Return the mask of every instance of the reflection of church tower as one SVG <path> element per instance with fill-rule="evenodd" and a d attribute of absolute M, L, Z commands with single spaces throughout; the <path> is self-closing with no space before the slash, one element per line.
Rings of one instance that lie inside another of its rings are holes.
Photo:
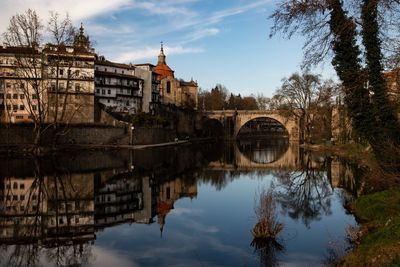
<path fill-rule="evenodd" d="M 165 206 L 160 209 L 160 205 L 159 204 L 159 208 L 158 221 L 157 219 L 160 229 L 160 236 L 162 237 L 164 226 L 166 222 L 166 217 L 171 208 L 172 209 L 174 208 L 172 207 L 168 207 L 170 206 L 166 203 L 161 203 L 161 206 Z"/>
<path fill-rule="evenodd" d="M 179 199 L 185 197 L 189 197 L 191 200 L 197 196 L 197 183 L 192 184 L 188 184 L 183 182 L 180 178 L 178 178 L 172 181 L 161 184 L 159 194 L 157 198 L 157 205 L 158 223 L 160 227 L 160 233 L 162 238 L 163 231 L 166 221 L 166 217 L 170 210 L 174 209 L 174 203 Z"/>

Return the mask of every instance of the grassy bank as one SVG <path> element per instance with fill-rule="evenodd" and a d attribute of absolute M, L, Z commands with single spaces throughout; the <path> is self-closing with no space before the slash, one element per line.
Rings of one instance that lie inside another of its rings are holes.
<path fill-rule="evenodd" d="M 400 266 L 400 189 L 398 186 L 398 178 L 394 173 L 390 174 L 385 172 L 380 169 L 369 148 L 358 144 L 354 143 L 343 145 L 305 145 L 304 148 L 310 150 L 335 155 L 356 162 L 365 169 L 363 180 L 366 184 L 364 194 L 354 201 L 351 208 L 361 226 L 357 229 L 349 229 L 349 235 L 355 244 L 354 249 L 341 259 L 338 264 L 340 266 Z"/>
<path fill-rule="evenodd" d="M 360 243 L 349 254 L 344 257 L 340 263 L 341 266 L 400 266 L 400 189 L 388 190 L 363 196 L 357 199 L 353 204 L 353 212 L 362 224 L 358 230 L 354 231 L 352 235 Z"/>

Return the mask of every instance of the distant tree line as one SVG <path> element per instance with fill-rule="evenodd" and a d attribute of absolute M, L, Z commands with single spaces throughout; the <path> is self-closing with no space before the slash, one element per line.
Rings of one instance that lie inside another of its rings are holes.
<path fill-rule="evenodd" d="M 199 109 L 202 110 L 221 110 L 225 109 L 238 110 L 256 110 L 260 109 L 256 99 L 253 95 L 243 97 L 239 94 L 237 95 L 230 93 L 226 87 L 220 84 L 218 84 L 210 90 L 212 91 L 200 90 L 198 97 Z"/>

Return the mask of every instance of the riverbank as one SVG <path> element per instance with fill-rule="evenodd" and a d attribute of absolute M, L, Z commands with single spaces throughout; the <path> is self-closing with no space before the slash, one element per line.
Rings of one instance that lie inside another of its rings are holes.
<path fill-rule="evenodd" d="M 304 149 L 316 152 L 338 156 L 342 158 L 357 162 L 363 166 L 376 167 L 377 165 L 370 148 L 355 143 L 353 144 L 325 145 L 319 144 L 303 144 L 301 145 Z"/>
<path fill-rule="evenodd" d="M 349 234 L 356 244 L 355 248 L 349 253 L 339 262 L 339 266 L 399 266 L 400 262 L 400 189 L 391 189 L 388 190 L 362 196 L 356 200 L 352 205 L 353 212 L 358 220 L 361 224 L 360 228 L 350 230 Z"/>
<path fill-rule="evenodd" d="M 349 210 L 355 215 L 360 225 L 359 228 L 350 228 L 348 232 L 350 240 L 352 240 L 354 247 L 350 252 L 338 261 L 337 266 L 399 266 L 400 262 L 400 190 L 396 184 L 398 176 L 386 173 L 380 169 L 370 149 L 357 144 L 337 145 L 302 145 L 307 150 L 329 154 L 337 156 L 357 162 L 365 171 L 364 179 L 369 189 L 361 196 L 354 200 Z"/>
<path fill-rule="evenodd" d="M 194 138 L 189 140 L 177 140 L 170 142 L 166 142 L 150 144 L 138 145 L 131 145 L 109 144 L 78 144 L 62 145 L 58 145 L 54 147 L 41 147 L 41 152 L 40 156 L 44 156 L 56 153 L 61 153 L 73 151 L 100 150 L 115 150 L 122 149 L 135 150 L 139 150 L 155 148 L 160 147 L 177 146 L 184 145 L 197 144 L 206 142 L 215 141 L 215 139 L 211 138 Z M 28 157 L 34 155 L 35 145 L 13 146 L 0 146 L 0 156 L 23 157 Z"/>

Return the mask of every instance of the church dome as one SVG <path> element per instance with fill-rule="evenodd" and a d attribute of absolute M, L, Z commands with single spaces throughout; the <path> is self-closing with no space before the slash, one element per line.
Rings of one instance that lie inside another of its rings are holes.
<path fill-rule="evenodd" d="M 159 56 L 158 57 L 158 62 L 154 70 L 158 75 L 159 73 L 159 79 L 161 79 L 165 77 L 170 76 L 174 77 L 174 71 L 167 65 L 165 60 L 166 56 L 165 56 L 163 48 L 163 44 L 161 42 L 161 47 Z"/>

